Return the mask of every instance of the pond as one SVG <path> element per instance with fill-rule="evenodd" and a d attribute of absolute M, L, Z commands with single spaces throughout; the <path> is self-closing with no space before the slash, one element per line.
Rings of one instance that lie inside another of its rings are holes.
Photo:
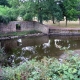
<path fill-rule="evenodd" d="M 18 65 L 22 63 L 31 59 L 36 58 L 37 60 L 41 60 L 44 56 L 51 57 L 60 58 L 60 56 L 64 54 L 64 50 L 62 50 L 60 49 L 65 47 L 67 50 L 79 50 L 80 48 L 80 37 L 78 36 L 40 36 L 38 37 L 27 37 L 18 39 L 8 40 L 4 40 L 0 41 L 0 47 L 5 50 L 4 54 L 0 53 L 0 66 L 14 66 L 15 64 Z"/>

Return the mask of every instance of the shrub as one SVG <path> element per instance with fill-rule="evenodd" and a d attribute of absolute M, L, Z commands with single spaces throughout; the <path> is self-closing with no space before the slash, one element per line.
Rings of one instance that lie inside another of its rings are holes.
<path fill-rule="evenodd" d="M 10 8 L 8 12 L 7 11 L 7 16 L 9 16 L 10 20 L 11 21 L 15 21 L 17 18 L 19 14 L 19 13 L 18 9 L 16 9 Z"/>
<path fill-rule="evenodd" d="M 17 17 L 19 14 L 19 13 L 18 9 L 11 8 L 4 6 L 0 6 L 0 23 L 8 23 L 9 21 L 13 21 L 17 19 Z"/>
<path fill-rule="evenodd" d="M 3 68 L 3 76 L 5 80 L 79 80 L 80 78 L 80 57 L 76 55 L 74 56 L 71 54 L 68 55 L 70 56 L 63 61 L 65 62 L 62 62 L 62 63 L 57 60 L 58 59 L 53 58 L 49 58 L 45 57 L 40 61 L 38 61 L 34 59 L 26 62 L 22 64 L 16 68 L 17 67 L 11 68 L 12 67 Z"/>
<path fill-rule="evenodd" d="M 8 23 L 10 20 L 11 19 L 7 16 L 0 15 L 0 23 Z"/>

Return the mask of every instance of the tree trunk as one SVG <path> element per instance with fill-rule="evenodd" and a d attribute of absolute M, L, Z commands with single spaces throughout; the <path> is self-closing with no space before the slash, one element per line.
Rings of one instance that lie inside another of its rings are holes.
<path fill-rule="evenodd" d="M 40 22 L 42 24 L 43 23 L 42 16 L 43 15 L 38 14 L 38 22 Z"/>
<path fill-rule="evenodd" d="M 66 18 L 66 28 L 67 26 L 67 16 Z"/>
<path fill-rule="evenodd" d="M 0 50 L 1 48 L 1 41 L 0 43 Z"/>
<path fill-rule="evenodd" d="M 55 24 L 54 20 L 54 16 L 52 16 L 53 25 L 54 24 Z"/>
<path fill-rule="evenodd" d="M 38 15 L 38 19 L 41 24 L 43 23 L 42 15 L 42 11 L 40 10 L 39 9 Z"/>
<path fill-rule="evenodd" d="M 40 17 L 40 23 L 42 24 L 43 23 L 42 18 L 42 14 Z"/>
<path fill-rule="evenodd" d="M 79 19 L 79 26 L 80 24 L 80 17 Z"/>

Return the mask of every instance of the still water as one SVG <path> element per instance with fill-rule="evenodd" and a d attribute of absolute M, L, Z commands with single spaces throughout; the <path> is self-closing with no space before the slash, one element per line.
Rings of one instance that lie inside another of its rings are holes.
<path fill-rule="evenodd" d="M 39 60 L 43 58 L 44 56 L 51 57 L 59 58 L 60 56 L 64 54 L 64 50 L 62 50 L 60 49 L 66 47 L 67 50 L 79 50 L 80 48 L 80 37 L 78 36 L 71 36 L 73 37 L 69 36 L 65 37 L 67 36 L 40 36 L 38 37 L 27 37 L 18 39 L 8 40 L 4 40 L 0 41 L 0 48 L 3 48 L 5 52 L 3 53 L 5 54 L 1 54 L 0 52 L 0 66 L 13 66 L 11 65 L 16 64 L 18 65 L 28 60 L 35 58 Z"/>

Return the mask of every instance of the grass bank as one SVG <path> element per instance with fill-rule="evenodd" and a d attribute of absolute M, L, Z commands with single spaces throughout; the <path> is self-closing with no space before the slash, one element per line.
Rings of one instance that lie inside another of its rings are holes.
<path fill-rule="evenodd" d="M 77 55 L 75 55 L 73 56 L 70 50 L 69 52 L 69 57 L 68 57 L 64 60 L 62 61 L 64 62 L 61 62 L 58 60 L 54 58 L 49 58 L 45 57 L 40 61 L 38 61 L 35 59 L 28 61 L 20 65 L 21 66 L 11 68 L 11 67 L 2 68 L 3 73 L 2 78 L 2 80 L 80 80 L 80 57 Z"/>
<path fill-rule="evenodd" d="M 40 31 L 32 30 L 30 31 L 24 31 L 12 32 L 4 33 L 0 33 L 0 37 L 4 37 L 13 36 L 21 36 L 29 34 L 36 34 L 34 33 L 38 34 L 36 33 L 42 33 Z"/>

